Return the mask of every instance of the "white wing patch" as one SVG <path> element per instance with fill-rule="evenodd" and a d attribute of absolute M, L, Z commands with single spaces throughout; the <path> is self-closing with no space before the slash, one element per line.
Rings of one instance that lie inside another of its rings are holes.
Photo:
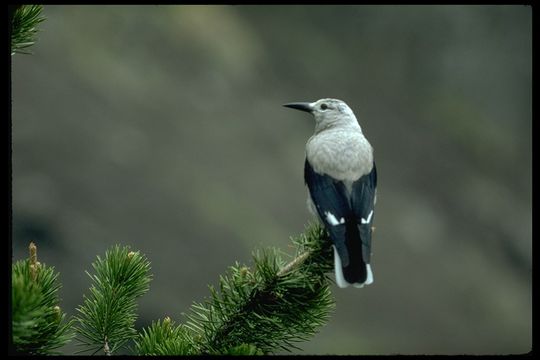
<path fill-rule="evenodd" d="M 364 224 L 369 224 L 371 220 L 373 213 L 373 209 L 369 214 L 367 218 L 368 219 L 363 218 L 361 219 L 361 223 Z"/>
<path fill-rule="evenodd" d="M 345 222 L 345 220 L 342 216 L 339 221 L 337 219 L 331 212 L 327 211 L 328 212 L 325 212 L 327 222 L 331 225 L 334 226 L 335 226 L 346 223 Z"/>

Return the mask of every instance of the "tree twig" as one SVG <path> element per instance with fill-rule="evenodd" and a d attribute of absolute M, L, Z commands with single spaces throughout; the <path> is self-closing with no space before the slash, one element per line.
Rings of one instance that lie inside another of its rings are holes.
<path fill-rule="evenodd" d="M 106 356 L 111 356 L 111 352 L 109 346 L 107 338 L 107 336 L 105 336 L 104 348 L 103 349 Z"/>
<path fill-rule="evenodd" d="M 300 265 L 311 255 L 311 250 L 306 250 L 308 251 L 303 252 L 289 263 L 282 268 L 277 274 L 277 276 L 283 276 L 288 273 L 295 268 Z"/>

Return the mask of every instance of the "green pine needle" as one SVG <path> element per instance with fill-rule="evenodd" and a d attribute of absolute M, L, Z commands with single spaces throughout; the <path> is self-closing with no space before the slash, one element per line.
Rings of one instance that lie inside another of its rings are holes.
<path fill-rule="evenodd" d="M 186 325 L 194 342 L 193 347 L 198 354 L 229 354 L 236 351 L 247 351 L 246 345 L 255 352 L 271 353 L 281 349 L 288 351 L 297 348 L 296 343 L 306 340 L 317 332 L 319 327 L 326 323 L 334 305 L 328 284 L 326 273 L 332 269 L 332 255 L 330 241 L 324 229 L 317 225 L 307 228 L 306 232 L 293 240 L 297 248 L 296 258 L 286 264 L 280 251 L 273 249 L 255 252 L 253 256 L 253 270 L 238 263 L 231 267 L 226 275 L 220 277 L 218 292 L 214 287 L 210 287 L 211 296 L 202 303 L 193 303 Z"/>
<path fill-rule="evenodd" d="M 73 335 L 69 330 L 72 322 L 66 322 L 66 314 L 62 312 L 59 306 L 58 292 L 61 286 L 58 280 L 59 274 L 55 272 L 54 268 L 39 263 L 34 256 L 34 259 L 21 260 L 12 265 L 12 329 L 13 343 L 18 353 L 25 354 L 55 354 L 57 349 L 67 343 Z"/>
<path fill-rule="evenodd" d="M 284 350 L 298 349 L 297 343 L 310 339 L 327 320 L 335 304 L 330 292 L 327 273 L 333 269 L 331 243 L 325 230 L 319 225 L 313 225 L 292 241 L 296 248 L 295 256 L 285 261 L 288 256 L 273 248 L 254 251 L 252 268 L 237 263 L 220 277 L 217 289 L 210 285 L 210 296 L 201 303 L 193 303 L 185 324 L 176 325 L 170 318 L 155 322 L 137 334 L 134 326 L 137 308 L 136 299 L 148 291 L 151 278 L 149 261 L 142 254 L 117 245 L 106 252 L 104 260 L 99 255 L 93 264 L 94 274 L 87 273 L 92 280 L 89 294 L 85 295 L 83 305 L 79 306 L 74 320 L 67 323 L 58 306 L 57 292 L 60 287 L 53 269 L 38 264 L 35 249 L 29 260 L 16 263 L 13 267 L 13 330 L 14 342 L 21 353 L 48 354 L 66 342 L 70 336 L 67 332 L 72 323 L 83 351 L 112 355 L 132 339 L 134 343 L 133 352 L 140 355 L 260 355 Z"/>
<path fill-rule="evenodd" d="M 26 49 L 34 44 L 36 40 L 35 37 L 38 31 L 37 25 L 46 19 L 41 16 L 43 5 L 21 5 L 14 13 L 12 21 L 11 36 L 11 55 L 18 53 L 22 53 L 27 54 L 32 53 L 24 49 Z"/>
<path fill-rule="evenodd" d="M 262 351 L 253 345 L 251 344 L 242 344 L 229 349 L 225 355 L 264 355 Z"/>
<path fill-rule="evenodd" d="M 92 265 L 96 274 L 87 273 L 93 281 L 90 291 L 90 295 L 84 297 L 84 305 L 77 307 L 76 326 L 77 338 L 86 351 L 102 351 L 107 355 L 114 353 L 128 341 L 135 338 L 137 334 L 134 328 L 137 306 L 135 300 L 148 291 L 151 278 L 149 274 L 150 264 L 146 258 L 138 253 L 130 251 L 128 247 L 121 247 L 117 245 L 106 252 L 105 259 L 98 258 Z"/>
<path fill-rule="evenodd" d="M 178 326 L 167 316 L 163 321 L 152 322 L 151 326 L 141 332 L 135 340 L 135 352 L 140 355 L 193 355 L 194 351 L 191 345 L 191 339 L 189 339 L 186 330 L 182 325 Z"/>

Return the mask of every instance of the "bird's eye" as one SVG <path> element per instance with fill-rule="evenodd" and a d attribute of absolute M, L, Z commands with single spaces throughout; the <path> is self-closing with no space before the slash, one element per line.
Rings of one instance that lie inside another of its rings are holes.
<path fill-rule="evenodd" d="M 325 110 L 329 107 L 324 103 L 320 105 L 321 110 Z"/>

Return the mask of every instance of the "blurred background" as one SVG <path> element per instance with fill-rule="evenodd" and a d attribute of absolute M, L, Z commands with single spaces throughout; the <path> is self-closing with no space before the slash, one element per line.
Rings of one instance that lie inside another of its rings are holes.
<path fill-rule="evenodd" d="M 273 245 L 291 253 L 289 236 L 300 234 L 311 217 L 305 207 L 306 189 L 303 182 L 304 147 L 314 128 L 311 116 L 282 107 L 282 103 L 332 97 L 348 102 L 375 150 L 379 180 L 373 251 L 374 284 L 364 289 L 333 289 L 337 306 L 330 320 L 311 341 L 300 343 L 301 354 L 504 354 L 529 352 L 532 339 L 532 10 L 525 6 L 435 6 L 45 6 L 34 54 L 12 56 L 13 260 L 25 258 L 29 241 L 37 242 L 39 259 L 61 273 L 63 309 L 73 316 L 91 282 L 85 272 L 98 255 L 117 242 L 142 251 L 151 260 L 153 277 L 150 292 L 140 300 L 139 328 L 167 315 L 180 322 L 191 304 L 209 295 L 208 287 L 235 261 L 249 264 L 254 249 Z"/>

